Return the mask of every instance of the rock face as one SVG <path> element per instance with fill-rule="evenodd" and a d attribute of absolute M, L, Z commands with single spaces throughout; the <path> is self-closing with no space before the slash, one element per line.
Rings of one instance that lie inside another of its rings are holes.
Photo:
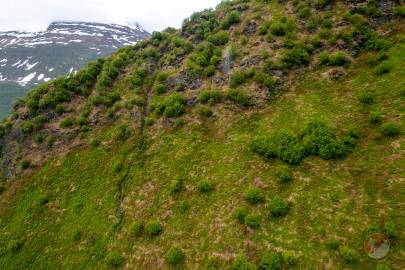
<path fill-rule="evenodd" d="M 34 32 L 20 32 L 16 31 L 0 32 L 0 97 L 2 108 L 0 108 L 0 120 L 7 113 L 18 96 L 39 84 L 50 80 L 58 76 L 76 72 L 88 62 L 112 53 L 121 47 L 135 44 L 151 35 L 136 24 L 126 26 L 122 25 L 81 22 L 55 22 L 50 24 L 46 31 Z M 10 93 L 10 83 L 14 83 L 13 88 L 19 88 L 16 94 Z"/>

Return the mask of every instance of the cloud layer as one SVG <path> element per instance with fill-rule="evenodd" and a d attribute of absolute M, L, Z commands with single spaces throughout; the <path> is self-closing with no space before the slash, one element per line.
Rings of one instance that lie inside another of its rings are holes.
<path fill-rule="evenodd" d="M 221 0 L 214 0 L 194 1 L 186 0 L 70 0 L 66 1 L 54 0 L 5 0 L 2 4 L 0 20 L 0 31 L 14 30 L 37 31 L 46 29 L 50 22 L 60 20 L 77 21 L 75 20 L 112 23 L 138 22 L 149 31 L 161 30 L 169 26 L 175 27 L 179 27 L 184 19 L 194 12 L 206 8 L 215 7 Z"/>

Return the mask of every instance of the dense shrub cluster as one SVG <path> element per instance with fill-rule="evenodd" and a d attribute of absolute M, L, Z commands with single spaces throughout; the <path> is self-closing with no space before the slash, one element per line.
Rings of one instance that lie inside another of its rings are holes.
<path fill-rule="evenodd" d="M 232 270 L 258 270 L 257 266 L 253 263 L 249 261 L 246 257 L 247 256 L 239 255 L 234 259 L 232 266 Z"/>
<path fill-rule="evenodd" d="M 185 256 L 183 252 L 180 248 L 176 247 L 173 247 L 168 250 L 168 251 L 165 258 L 167 263 L 171 265 L 176 265 L 180 263 L 184 260 Z"/>
<path fill-rule="evenodd" d="M 279 166 L 278 168 L 277 166 L 275 173 L 277 177 L 281 183 L 286 183 L 292 181 L 292 177 L 289 168 L 286 166 Z"/>
<path fill-rule="evenodd" d="M 229 27 L 240 22 L 241 21 L 240 17 L 240 13 L 237 11 L 232 11 L 228 13 L 221 23 L 221 28 L 225 30 L 229 29 Z"/>
<path fill-rule="evenodd" d="M 289 204 L 280 198 L 276 196 L 275 197 L 271 199 L 269 205 L 269 209 L 271 216 L 276 217 L 282 217 L 286 215 L 289 209 Z"/>
<path fill-rule="evenodd" d="M 262 156 L 268 158 L 272 158 L 276 157 L 290 164 L 299 164 L 304 157 L 312 155 L 321 157 L 323 159 L 335 159 L 345 157 L 352 149 L 356 142 L 357 135 L 350 133 L 341 140 L 337 140 L 330 128 L 326 124 L 316 121 L 307 124 L 305 128 L 301 132 L 300 140 L 292 131 L 281 130 L 267 137 L 259 137 L 254 140 L 252 144 L 253 151 Z"/>
<path fill-rule="evenodd" d="M 150 236 L 156 236 L 160 234 L 161 234 L 162 230 L 162 226 L 156 221 L 149 221 L 145 226 L 145 232 Z"/>
<path fill-rule="evenodd" d="M 358 252 L 354 249 L 347 246 L 340 246 L 339 251 L 341 255 L 347 263 L 354 263 L 358 261 L 359 257 Z"/>
<path fill-rule="evenodd" d="M 190 73 L 189 75 L 193 77 L 198 75 L 211 76 L 215 73 L 217 66 L 221 60 L 222 55 L 222 51 L 220 48 L 216 48 L 214 44 L 210 42 L 206 42 L 198 45 L 194 53 L 190 55 L 186 63 Z"/>
<path fill-rule="evenodd" d="M 382 125 L 380 131 L 381 129 L 381 133 L 385 136 L 392 137 L 396 137 L 394 136 L 400 135 L 401 131 L 399 127 L 396 124 L 392 123 L 386 123 Z"/>
<path fill-rule="evenodd" d="M 247 107 L 252 105 L 253 103 L 252 98 L 246 94 L 243 90 L 235 89 L 231 89 L 227 91 L 226 96 L 227 99 L 237 103 L 244 107 Z"/>
<path fill-rule="evenodd" d="M 229 35 L 227 32 L 223 31 L 220 31 L 216 33 L 211 35 L 207 38 L 209 42 L 213 43 L 214 45 L 219 46 L 227 44 L 229 40 Z"/>
<path fill-rule="evenodd" d="M 144 227 L 142 223 L 137 221 L 133 222 L 132 222 L 129 227 L 129 232 L 132 237 L 137 237 L 141 236 L 144 230 Z"/>
<path fill-rule="evenodd" d="M 124 259 L 121 254 L 118 254 L 120 253 L 114 251 L 114 252 L 109 253 L 106 257 L 106 262 L 108 266 L 115 268 L 121 267 L 124 263 Z"/>
<path fill-rule="evenodd" d="M 253 229 L 258 229 L 260 227 L 261 219 L 262 219 L 261 216 L 256 214 L 250 213 L 245 216 L 244 223 L 249 227 Z"/>
<path fill-rule="evenodd" d="M 204 180 L 203 180 L 199 182 L 197 188 L 200 193 L 208 193 L 213 191 L 214 190 L 214 186 L 212 182 Z"/>
<path fill-rule="evenodd" d="M 324 65 L 337 66 L 343 66 L 351 62 L 350 61 L 350 60 L 346 54 L 342 52 L 337 52 L 333 54 L 329 54 L 328 52 L 322 52 L 319 56 L 319 58 L 320 64 Z"/>
<path fill-rule="evenodd" d="M 208 103 L 212 105 L 218 103 L 222 100 L 223 97 L 221 91 L 217 90 L 203 90 L 198 97 L 198 101 L 202 103 Z"/>
<path fill-rule="evenodd" d="M 218 27 L 218 21 L 217 23 L 216 13 L 211 9 L 207 9 L 200 12 L 195 13 L 189 18 L 184 20 L 182 26 L 182 33 L 193 34 L 199 39 L 206 38 L 208 34 Z"/>
<path fill-rule="evenodd" d="M 244 196 L 247 202 L 251 204 L 263 203 L 265 200 L 265 196 L 263 191 L 259 188 L 250 188 L 245 191 Z"/>
<path fill-rule="evenodd" d="M 172 94 L 161 101 L 153 104 L 151 106 L 151 110 L 155 112 L 156 114 L 161 115 L 163 114 L 166 117 L 171 118 L 178 117 L 184 114 L 186 109 L 186 102 L 187 104 L 186 98 L 181 95 L 177 93 Z"/>

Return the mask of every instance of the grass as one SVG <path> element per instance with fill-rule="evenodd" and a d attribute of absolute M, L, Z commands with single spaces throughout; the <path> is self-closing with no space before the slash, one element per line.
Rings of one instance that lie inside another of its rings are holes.
<path fill-rule="evenodd" d="M 370 112 L 378 110 L 384 115 L 384 120 L 403 127 L 404 111 L 402 91 L 405 85 L 405 70 L 401 67 L 405 53 L 405 46 L 401 45 L 388 50 L 391 72 L 383 75 L 375 75 L 373 67 L 366 68 L 362 58 L 350 68 L 344 80 L 337 82 L 322 77 L 327 68 L 302 75 L 294 86 L 259 110 L 252 108 L 237 114 L 225 108 L 213 123 L 189 123 L 183 127 L 156 132 L 153 126 L 146 130 L 146 151 L 140 155 L 132 150 L 138 139 L 131 137 L 123 141 L 113 141 L 115 127 L 108 128 L 98 139 L 104 142 L 96 148 L 85 147 L 62 157 L 57 157 L 25 179 L 7 184 L 1 200 L 0 239 L 5 245 L 0 246 L 0 265 L 5 269 L 33 268 L 38 269 L 75 268 L 108 269 L 112 262 L 122 262 L 128 269 L 170 269 L 165 259 L 168 251 L 174 246 L 184 253 L 183 267 L 187 269 L 199 269 L 214 261 L 218 269 L 230 269 L 233 259 L 239 254 L 249 254 L 250 262 L 258 264 L 267 252 L 293 252 L 298 259 L 296 269 L 375 269 L 377 262 L 367 256 L 362 247 L 370 225 L 394 222 L 400 229 L 405 223 L 405 216 L 401 208 L 405 199 L 403 159 L 401 155 L 405 148 L 402 134 L 394 138 L 381 137 L 379 127 L 369 123 Z M 359 131 L 359 140 L 353 152 L 347 158 L 329 161 L 309 156 L 299 165 L 289 167 L 295 179 L 289 185 L 280 185 L 274 170 L 285 164 L 279 160 L 264 160 L 251 151 L 249 144 L 257 135 L 270 133 L 281 128 L 288 128 L 298 133 L 304 124 L 316 118 L 327 123 L 340 135 L 354 127 Z M 269 202 L 250 206 L 245 200 L 244 191 L 252 187 L 260 188 L 269 200 L 276 196 L 289 203 L 288 213 L 283 217 L 273 217 L 268 214 Z M 405 249 L 404 234 L 400 232 L 397 238 L 391 238 L 392 250 L 384 262 L 393 269 L 400 269 Z M 139 222 L 146 224 L 150 221 L 157 221 L 163 229 L 159 235 L 132 237 L 132 223 Z M 260 226 L 252 230 L 234 218 L 234 209 L 246 207 L 251 218 L 261 216 Z M 123 203 L 124 217 L 120 224 L 116 211 L 119 181 L 127 173 Z M 347 256 L 341 254 L 338 247 L 331 249 L 329 243 L 337 239 L 344 250 L 359 254 L 355 261 L 347 263 Z M 373 105 L 363 105 L 357 97 L 367 90 L 372 90 L 375 96 Z M 203 196 L 196 188 L 202 179 L 206 179 L 216 188 Z M 182 178 L 182 191 L 174 196 L 170 189 L 171 182 L 178 177 Z M 114 163 L 133 160 L 131 169 L 114 170 Z M 45 204 L 38 203 L 45 195 L 49 201 Z M 24 188 L 17 188 L 23 180 Z M 81 237 L 77 241 L 77 230 Z M 12 190 L 17 190 L 13 197 Z"/>

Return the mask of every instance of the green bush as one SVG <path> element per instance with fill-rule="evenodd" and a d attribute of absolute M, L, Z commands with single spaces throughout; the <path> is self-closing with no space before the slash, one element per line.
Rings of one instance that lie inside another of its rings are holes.
<path fill-rule="evenodd" d="M 229 40 L 229 34 L 227 32 L 223 31 L 219 31 L 219 32 L 208 37 L 208 41 L 214 44 L 215 45 L 219 46 L 227 44 Z"/>
<path fill-rule="evenodd" d="M 332 250 L 336 250 L 338 249 L 340 245 L 340 241 L 335 239 L 334 239 L 327 241 L 325 244 L 327 248 Z"/>
<path fill-rule="evenodd" d="M 198 101 L 202 103 L 208 103 L 212 105 L 218 103 L 222 100 L 222 94 L 220 91 L 216 90 L 203 90 L 198 97 Z"/>
<path fill-rule="evenodd" d="M 385 264 L 381 263 L 382 264 L 379 263 L 376 268 L 376 270 L 391 270 L 391 268 Z"/>
<path fill-rule="evenodd" d="M 184 97 L 177 93 L 173 93 L 162 101 L 152 106 L 157 114 L 160 115 L 162 114 L 167 117 L 170 118 L 178 117 L 184 114 L 185 112 L 186 99 Z"/>
<path fill-rule="evenodd" d="M 36 130 L 41 129 L 45 126 L 44 125 L 48 122 L 48 117 L 44 115 L 39 115 L 35 117 L 32 120 L 34 127 Z"/>
<path fill-rule="evenodd" d="M 266 87 L 269 91 L 274 89 L 275 86 L 277 82 L 273 79 L 272 75 L 267 74 L 263 72 L 257 72 L 254 77 L 255 81 L 261 84 Z"/>
<path fill-rule="evenodd" d="M 329 54 L 328 52 L 321 52 L 319 56 L 320 63 L 324 65 L 337 66 L 343 66 L 351 62 L 349 58 L 346 54 L 342 52 L 338 52 L 333 54 Z"/>
<path fill-rule="evenodd" d="M 282 257 L 284 264 L 287 268 L 297 265 L 298 262 L 298 258 L 294 255 L 294 253 L 290 251 L 286 251 L 282 253 Z"/>
<path fill-rule="evenodd" d="M 225 30 L 226 30 L 232 25 L 240 22 L 240 16 L 239 12 L 235 11 L 231 11 L 233 12 L 228 13 L 224 19 L 223 20 L 221 24 L 221 28 Z"/>
<path fill-rule="evenodd" d="M 129 232 L 132 237 L 140 237 L 142 235 L 144 228 L 142 223 L 138 221 L 135 221 L 131 223 L 129 227 Z"/>
<path fill-rule="evenodd" d="M 106 262 L 108 266 L 115 268 L 121 267 L 124 263 L 124 259 L 121 254 L 120 254 L 117 252 L 110 252 L 106 257 Z"/>
<path fill-rule="evenodd" d="M 173 247 L 168 250 L 168 251 L 165 258 L 167 263 L 171 265 L 175 265 L 179 264 L 184 261 L 185 257 L 184 253 L 183 252 L 180 248 L 176 247 Z"/>
<path fill-rule="evenodd" d="M 393 8 L 393 14 L 397 16 L 404 17 L 405 17 L 405 6 L 397 6 Z"/>
<path fill-rule="evenodd" d="M 253 263 L 249 262 L 249 261 L 246 257 L 242 255 L 238 255 L 234 260 L 232 266 L 232 270 L 258 270 L 258 269 Z"/>
<path fill-rule="evenodd" d="M 289 168 L 285 166 L 280 166 L 276 168 L 276 172 L 275 173 L 277 177 L 281 183 L 286 183 L 292 181 L 292 177 Z"/>
<path fill-rule="evenodd" d="M 90 144 L 91 147 L 96 148 L 101 144 L 101 141 L 97 139 L 91 139 Z"/>
<path fill-rule="evenodd" d="M 245 217 L 247 216 L 248 212 L 248 210 L 244 207 L 238 207 L 240 208 L 236 208 L 234 212 L 234 216 L 240 223 L 244 223 L 245 221 Z"/>
<path fill-rule="evenodd" d="M 286 35 L 288 30 L 287 29 L 286 25 L 280 22 L 273 22 L 270 27 L 270 31 L 273 35 L 278 36 L 282 36 Z"/>
<path fill-rule="evenodd" d="M 281 254 L 280 253 L 272 252 L 267 252 L 262 258 L 260 264 L 261 269 L 266 270 L 281 270 L 282 268 L 283 262 L 283 258 Z"/>
<path fill-rule="evenodd" d="M 270 200 L 269 207 L 270 212 L 271 216 L 276 217 L 282 217 L 286 215 L 289 209 L 289 204 L 280 198 L 276 196 L 274 198 Z"/>
<path fill-rule="evenodd" d="M 394 136 L 400 135 L 401 132 L 399 127 L 396 124 L 392 123 L 384 123 L 381 127 L 380 132 L 385 136 L 392 137 L 396 137 Z"/>
<path fill-rule="evenodd" d="M 236 89 L 230 89 L 226 94 L 226 98 L 239 104 L 244 107 L 247 107 L 252 105 L 253 104 L 252 99 L 251 97 L 247 95 L 244 91 Z"/>
<path fill-rule="evenodd" d="M 392 65 L 386 62 L 382 62 L 381 64 L 376 67 L 375 72 L 376 75 L 383 75 L 389 73 L 392 69 Z"/>
<path fill-rule="evenodd" d="M 233 72 L 230 77 L 230 87 L 233 88 L 234 88 L 246 82 L 247 78 L 247 77 L 244 71 L 239 71 L 237 70 Z"/>
<path fill-rule="evenodd" d="M 50 200 L 49 196 L 47 194 L 43 194 L 39 196 L 38 200 L 38 204 L 39 206 L 43 206 L 47 204 Z"/>
<path fill-rule="evenodd" d="M 62 128 L 67 128 L 73 126 L 74 122 L 72 119 L 67 117 L 68 118 L 65 118 L 61 121 L 60 126 Z"/>
<path fill-rule="evenodd" d="M 358 261 L 359 257 L 357 251 L 347 246 L 340 246 L 339 251 L 341 255 L 347 263 L 354 263 Z"/>
<path fill-rule="evenodd" d="M 199 182 L 197 188 L 200 193 L 208 193 L 213 191 L 214 190 L 214 186 L 213 183 L 205 180 L 203 180 Z"/>
<path fill-rule="evenodd" d="M 374 94 L 368 91 L 363 92 L 359 97 L 359 101 L 363 104 L 368 105 L 370 105 L 374 103 Z"/>
<path fill-rule="evenodd" d="M 388 221 L 389 222 L 385 222 L 384 227 L 384 231 L 387 236 L 395 238 L 399 236 L 397 228 L 395 224 L 395 223 Z"/>
<path fill-rule="evenodd" d="M 266 158 L 272 158 L 277 157 L 286 162 L 292 164 L 299 164 L 303 158 L 303 147 L 299 144 L 297 136 L 291 131 L 282 130 L 275 133 L 268 137 L 258 137 L 253 141 L 252 146 L 253 151 L 258 154 Z"/>
<path fill-rule="evenodd" d="M 162 230 L 162 226 L 156 221 L 150 221 L 146 224 L 145 228 L 145 232 L 150 236 L 156 236 L 160 234 L 161 234 Z"/>
<path fill-rule="evenodd" d="M 370 123 L 376 125 L 381 123 L 382 121 L 382 115 L 380 111 L 374 111 L 372 112 L 371 113 L 369 119 Z"/>
<path fill-rule="evenodd" d="M 259 188 L 249 188 L 244 192 L 244 196 L 246 201 L 251 204 L 255 204 L 262 203 L 265 201 L 265 196 L 263 191 Z"/>
<path fill-rule="evenodd" d="M 170 193 L 174 195 L 180 193 L 182 191 L 183 187 L 183 180 L 180 178 L 174 180 L 170 183 L 169 187 Z"/>
<path fill-rule="evenodd" d="M 207 118 L 209 118 L 213 116 L 213 110 L 212 112 L 211 108 L 204 106 L 199 106 L 198 111 L 198 115 L 199 113 L 200 117 Z"/>
<path fill-rule="evenodd" d="M 156 85 L 155 89 L 157 94 L 164 94 L 166 91 L 166 86 L 163 84 L 160 83 Z"/>
<path fill-rule="evenodd" d="M 21 125 L 21 132 L 25 135 L 31 134 L 33 132 L 34 128 L 34 126 L 32 122 L 28 120 L 26 121 L 24 121 Z"/>
<path fill-rule="evenodd" d="M 10 240 L 7 245 L 7 250 L 14 254 L 21 250 L 24 244 L 25 243 L 21 240 L 17 239 L 18 240 Z"/>
<path fill-rule="evenodd" d="M 261 221 L 261 217 L 260 215 L 252 214 L 248 214 L 245 216 L 244 223 L 251 228 L 256 229 L 258 229 L 260 226 Z"/>
<path fill-rule="evenodd" d="M 123 124 L 117 126 L 115 130 L 114 137 L 117 140 L 123 140 L 127 139 L 130 135 L 131 133 L 130 129 L 127 125 Z"/>
<path fill-rule="evenodd" d="M 293 66 L 306 65 L 309 63 L 310 57 L 309 53 L 305 50 L 304 49 L 296 47 L 284 53 L 282 57 L 282 61 L 283 65 L 287 68 Z"/>
<path fill-rule="evenodd" d="M 28 160 L 22 160 L 21 163 L 21 168 L 23 169 L 27 169 L 31 166 L 31 162 Z"/>

